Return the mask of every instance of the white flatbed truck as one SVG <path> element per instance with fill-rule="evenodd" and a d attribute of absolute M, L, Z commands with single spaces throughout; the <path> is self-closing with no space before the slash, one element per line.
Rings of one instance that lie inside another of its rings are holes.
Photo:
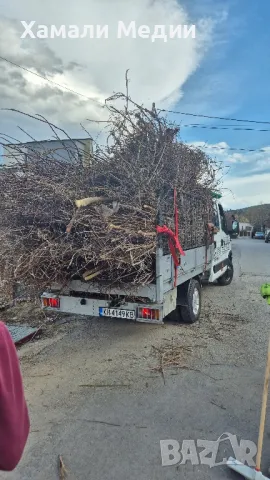
<path fill-rule="evenodd" d="M 72 314 L 102 317 L 112 317 L 133 320 L 139 322 L 162 324 L 165 318 L 172 314 L 175 319 L 182 320 L 187 323 L 193 323 L 199 319 L 201 308 L 201 290 L 203 279 L 211 283 L 217 281 L 221 285 L 229 285 L 233 277 L 233 267 L 231 241 L 226 225 L 225 215 L 222 207 L 218 200 L 214 200 L 215 208 L 215 228 L 207 245 L 185 251 L 185 256 L 181 257 L 181 263 L 175 275 L 175 266 L 172 255 L 165 254 L 158 234 L 157 239 L 155 282 L 142 286 L 135 286 L 126 284 L 121 287 L 92 281 L 71 280 L 67 286 L 52 285 L 49 290 L 43 293 L 41 297 L 43 309 Z"/>

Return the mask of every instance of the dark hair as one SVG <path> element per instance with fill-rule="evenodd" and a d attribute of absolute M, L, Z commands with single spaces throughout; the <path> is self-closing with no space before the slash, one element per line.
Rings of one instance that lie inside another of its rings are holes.
<path fill-rule="evenodd" d="M 235 215 L 232 215 L 232 219 L 235 220 Z"/>

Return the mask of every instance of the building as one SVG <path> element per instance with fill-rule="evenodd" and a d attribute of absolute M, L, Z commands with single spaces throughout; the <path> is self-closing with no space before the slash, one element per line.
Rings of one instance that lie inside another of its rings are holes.
<path fill-rule="evenodd" d="M 246 236 L 251 237 L 252 235 L 253 226 L 249 223 L 241 222 L 239 222 L 239 230 L 240 236 Z"/>
<path fill-rule="evenodd" d="M 42 161 L 42 157 L 64 160 L 67 162 L 71 162 L 77 160 L 81 160 L 84 166 L 89 166 L 91 162 L 91 157 L 93 153 L 93 144 L 92 139 L 88 138 L 82 139 L 74 139 L 54 140 L 36 141 L 24 143 L 12 144 L 3 145 L 2 165 L 11 166 L 17 160 L 22 160 L 27 162 L 27 158 L 35 156 L 39 156 Z"/>
<path fill-rule="evenodd" d="M 238 221 L 233 214 L 230 213 L 232 212 L 226 212 L 225 215 L 227 228 L 228 234 L 229 234 L 231 238 L 237 238 L 240 232 L 239 231 L 239 223 Z"/>
<path fill-rule="evenodd" d="M 251 237 L 252 235 L 253 225 L 247 222 L 242 222 L 238 220 L 238 216 L 233 213 L 230 211 L 225 213 L 228 231 L 230 234 L 235 231 L 236 232 L 236 236 L 247 237 Z M 234 218 L 238 225 L 237 231 L 234 230 L 233 226 L 233 222 Z"/>

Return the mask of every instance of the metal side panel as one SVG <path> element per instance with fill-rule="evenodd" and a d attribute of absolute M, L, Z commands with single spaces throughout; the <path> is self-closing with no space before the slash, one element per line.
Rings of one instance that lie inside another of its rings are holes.
<path fill-rule="evenodd" d="M 163 309 L 163 318 L 164 318 L 176 309 L 177 303 L 177 288 L 173 288 L 173 289 L 164 294 Z"/>
<path fill-rule="evenodd" d="M 185 251 L 185 256 L 181 258 L 181 264 L 178 268 L 178 273 L 177 286 L 182 284 L 194 277 L 200 275 L 204 272 L 206 259 L 206 251 L 205 247 L 200 247 Z M 212 253 L 212 247 L 209 247 L 207 254 L 207 264 L 206 268 L 207 270 L 211 267 Z M 167 292 L 172 288 L 172 284 L 168 284 L 164 283 L 164 291 Z M 172 264 L 172 273 L 174 268 Z"/>
<path fill-rule="evenodd" d="M 52 285 L 51 290 L 53 291 L 62 292 L 63 294 L 68 293 L 71 291 L 77 292 L 102 294 L 109 295 L 120 295 L 128 297 L 131 296 L 136 296 L 144 298 L 149 298 L 150 301 L 156 301 L 156 284 L 151 284 L 144 286 L 125 285 L 121 288 L 108 285 L 100 284 L 93 282 L 83 282 L 79 280 L 72 280 L 68 285 L 68 286 L 62 289 L 61 285 Z"/>
<path fill-rule="evenodd" d="M 174 275 L 173 264 L 173 260 L 171 255 L 163 255 L 161 261 L 161 266 L 163 274 L 163 281 L 164 283 L 171 282 L 173 281 Z"/>
<path fill-rule="evenodd" d="M 163 252 L 162 248 L 158 247 L 156 251 L 156 300 L 158 303 L 162 303 L 163 301 L 164 288 L 163 273 L 163 269 L 162 265 L 163 259 Z"/>

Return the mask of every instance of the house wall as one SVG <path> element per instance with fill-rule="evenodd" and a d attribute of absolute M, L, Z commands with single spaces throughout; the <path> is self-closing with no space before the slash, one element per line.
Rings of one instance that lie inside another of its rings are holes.
<path fill-rule="evenodd" d="M 253 227 L 250 223 L 239 222 L 239 226 L 240 236 L 250 236 L 252 235 L 252 231 Z"/>
<path fill-rule="evenodd" d="M 79 156 L 84 164 L 90 164 L 91 159 L 91 155 L 93 152 L 93 144 L 91 139 L 73 140 L 66 139 L 62 141 L 53 141 L 31 142 L 19 146 L 23 153 L 18 153 L 16 145 L 8 145 L 3 147 L 3 152 L 2 163 L 6 165 L 11 165 L 16 159 L 25 160 L 28 155 L 33 155 L 34 152 L 38 155 L 45 155 L 49 157 L 69 162 L 78 159 Z"/>

